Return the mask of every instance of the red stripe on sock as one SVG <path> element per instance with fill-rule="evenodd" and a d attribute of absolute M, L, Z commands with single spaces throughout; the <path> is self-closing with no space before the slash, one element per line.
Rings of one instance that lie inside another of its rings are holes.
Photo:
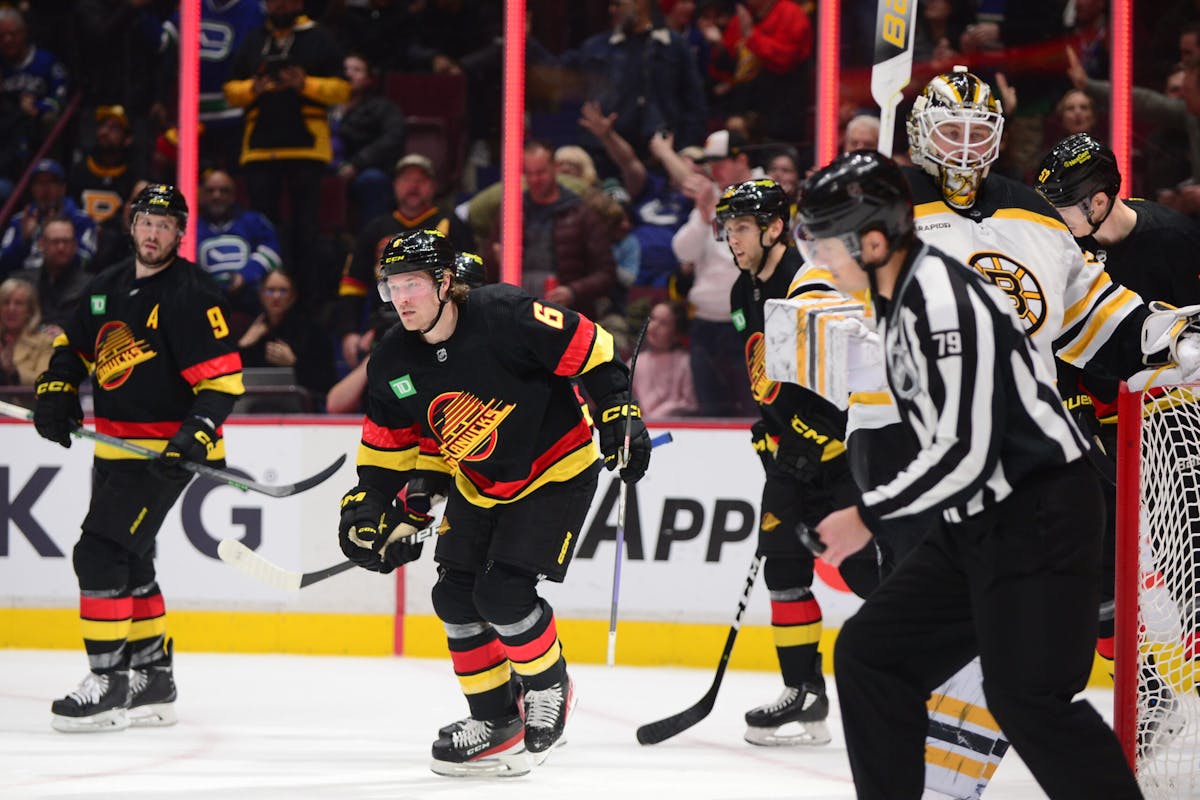
<path fill-rule="evenodd" d="M 133 618 L 139 620 L 159 617 L 165 615 L 165 604 L 161 592 L 147 597 L 137 597 L 133 598 Z"/>
<path fill-rule="evenodd" d="M 796 625 L 816 623 L 822 620 L 821 610 L 815 598 L 811 598 L 801 601 L 771 601 L 771 625 Z"/>
<path fill-rule="evenodd" d="M 532 641 L 522 645 L 504 645 L 505 649 L 510 660 L 523 663 L 535 660 L 548 652 L 557 639 L 555 619 L 552 615 L 545 631 Z"/>
<path fill-rule="evenodd" d="M 461 652 L 451 651 L 450 655 L 455 673 L 461 675 L 470 675 L 496 666 L 505 660 L 505 651 L 499 640 L 494 639 L 486 644 Z"/>
<path fill-rule="evenodd" d="M 101 621 L 117 621 L 132 618 L 133 602 L 132 597 L 100 598 L 81 596 L 80 601 L 80 615 L 83 619 Z"/>

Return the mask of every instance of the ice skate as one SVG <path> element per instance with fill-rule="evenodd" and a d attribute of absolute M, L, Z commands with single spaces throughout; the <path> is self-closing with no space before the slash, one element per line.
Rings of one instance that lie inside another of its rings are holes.
<path fill-rule="evenodd" d="M 52 728 L 64 732 L 105 732 L 125 730 L 130 724 L 127 714 L 129 699 L 129 678 L 125 671 L 105 673 L 89 673 L 77 688 L 66 696 L 52 703 Z"/>
<path fill-rule="evenodd" d="M 535 765 L 540 765 L 547 757 L 552 748 L 565 744 L 564 732 L 567 719 L 573 711 L 577 701 L 572 680 L 568 676 L 565 680 L 544 690 L 525 690 L 523 700 L 523 714 L 525 722 L 525 744 Z"/>
<path fill-rule="evenodd" d="M 148 665 L 142 668 L 130 669 L 130 699 L 127 716 L 132 727 L 156 727 L 174 725 L 177 721 L 174 705 L 177 695 L 173 675 L 173 640 L 168 640 L 165 659 L 162 663 Z"/>
<path fill-rule="evenodd" d="M 513 715 L 502 719 L 481 721 L 469 717 L 440 729 L 438 738 L 432 745 L 431 770 L 436 774 L 453 777 L 483 777 L 488 776 L 513 777 L 527 774 L 531 768 L 524 741 L 524 727 L 519 716 Z"/>
<path fill-rule="evenodd" d="M 746 713 L 745 718 L 748 727 L 743 739 L 751 744 L 763 746 L 792 746 L 799 745 L 812 746 L 828 744 L 831 740 L 825 721 L 828 715 L 829 705 L 823 685 L 805 682 L 801 687 L 787 687 L 775 702 L 754 708 Z"/>

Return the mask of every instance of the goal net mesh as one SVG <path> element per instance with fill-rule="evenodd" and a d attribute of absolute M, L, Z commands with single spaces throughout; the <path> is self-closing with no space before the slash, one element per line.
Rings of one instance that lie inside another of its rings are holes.
<path fill-rule="evenodd" d="M 1147 395 L 1141 422 L 1136 563 L 1136 711 L 1132 718 L 1137 778 L 1147 798 L 1200 798 L 1200 698 L 1197 694 L 1198 628 L 1200 605 L 1197 601 L 1200 557 L 1200 385 L 1170 387 L 1152 401 Z M 1120 496 L 1134 496 L 1119 489 Z"/>

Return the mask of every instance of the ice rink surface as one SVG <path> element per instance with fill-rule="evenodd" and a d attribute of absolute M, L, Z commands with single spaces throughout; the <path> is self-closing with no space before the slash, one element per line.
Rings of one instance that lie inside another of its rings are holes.
<path fill-rule="evenodd" d="M 637 726 L 683 710 L 703 696 L 713 678 L 710 670 L 572 665 L 580 703 L 567 728 L 568 743 L 526 777 L 501 779 L 439 778 L 428 770 L 430 745 L 439 727 L 467 714 L 448 660 L 177 653 L 175 671 L 180 693 L 177 726 L 102 734 L 61 734 L 50 729 L 49 703 L 74 688 L 87 671 L 83 651 L 0 651 L 0 798 L 156 799 L 378 798 L 421 800 L 565 798 L 571 800 L 661 798 L 708 800 L 807 798 L 842 800 L 854 797 L 835 701 L 829 723 L 834 743 L 819 748 L 761 748 L 742 743 L 744 710 L 775 699 L 782 687 L 777 675 L 736 671 L 727 674 L 713 714 L 686 733 L 653 747 L 639 746 L 634 735 Z M 1027 800 L 1044 796 L 1016 755 L 1009 754 L 985 796 L 991 800 Z M 1111 718 L 1111 692 L 1090 689 L 1087 696 L 1106 718 Z"/>

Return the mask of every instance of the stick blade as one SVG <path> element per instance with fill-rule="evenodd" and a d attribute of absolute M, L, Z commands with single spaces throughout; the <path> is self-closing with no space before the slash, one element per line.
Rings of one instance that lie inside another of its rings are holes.
<path fill-rule="evenodd" d="M 643 745 L 651 745 L 659 743 L 675 736 L 694 726 L 708 716 L 713 706 L 713 699 L 706 697 L 697 704 L 677 714 L 639 727 L 636 732 L 637 741 Z"/>
<path fill-rule="evenodd" d="M 268 495 L 273 498 L 289 498 L 294 494 L 298 494 L 322 483 L 338 470 L 342 469 L 342 464 L 346 463 L 346 453 L 342 453 L 336 461 L 318 473 L 296 483 L 283 483 L 279 486 L 267 486 L 262 483 L 253 483 L 254 491 Z"/>
<path fill-rule="evenodd" d="M 224 562 L 247 575 L 268 585 L 287 591 L 298 591 L 302 585 L 302 574 L 289 571 L 272 564 L 237 540 L 227 538 L 220 542 L 218 548 L 218 556 Z"/>

